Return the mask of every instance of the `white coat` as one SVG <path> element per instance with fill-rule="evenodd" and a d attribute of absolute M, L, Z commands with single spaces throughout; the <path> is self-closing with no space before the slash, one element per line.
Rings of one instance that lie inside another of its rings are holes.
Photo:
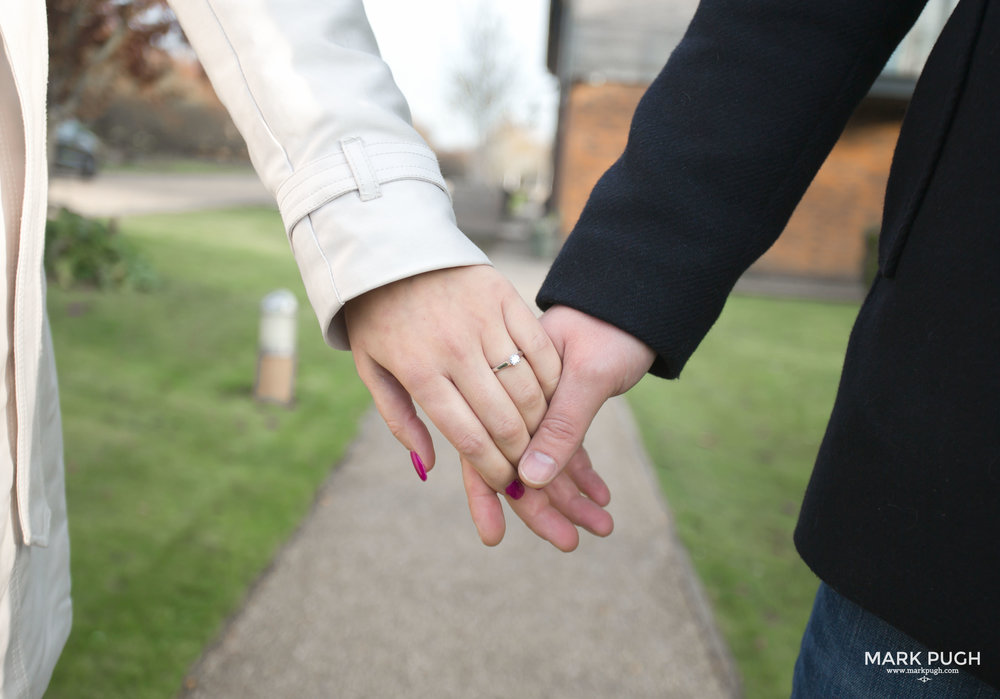
<path fill-rule="evenodd" d="M 435 157 L 412 127 L 406 103 L 380 58 L 360 0 L 172 0 L 172 6 L 214 85 L 247 143 L 256 170 L 277 201 L 290 243 L 326 341 L 337 348 L 349 347 L 339 313 L 346 301 L 381 285 L 433 269 L 487 263 L 487 258 L 456 228 L 450 200 Z M 47 71 L 47 45 L 44 0 L 0 2 L 0 182 L 4 241 L 1 269 L 6 297 L 0 316 L 5 333 L 0 333 L 0 438 L 9 448 L 0 450 L 0 494 L 0 539 L 0 697 L 38 697 L 43 693 L 70 629 L 69 549 L 63 481 L 62 445 L 54 362 L 45 318 L 42 262 L 47 186 L 45 103 Z"/>

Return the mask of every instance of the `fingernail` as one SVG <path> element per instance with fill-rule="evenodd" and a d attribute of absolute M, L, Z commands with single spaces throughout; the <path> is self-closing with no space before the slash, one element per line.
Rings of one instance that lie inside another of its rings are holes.
<path fill-rule="evenodd" d="M 556 472 L 556 462 L 549 456 L 540 452 L 534 451 L 530 451 L 525 457 L 520 464 L 519 471 L 521 477 L 528 482 L 535 484 L 539 484 L 546 483 L 554 477 Z"/>
<path fill-rule="evenodd" d="M 428 478 L 426 469 L 421 459 L 417 453 L 411 450 L 410 454 L 412 463 L 418 475 L 422 481 L 427 481 Z"/>
<path fill-rule="evenodd" d="M 506 487 L 505 491 L 508 496 L 515 500 L 518 500 L 522 498 L 525 492 L 525 487 L 519 480 L 515 479 Z"/>

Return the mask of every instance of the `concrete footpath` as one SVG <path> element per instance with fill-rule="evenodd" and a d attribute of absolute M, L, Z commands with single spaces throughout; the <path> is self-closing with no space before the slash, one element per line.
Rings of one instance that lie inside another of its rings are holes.
<path fill-rule="evenodd" d="M 274 206 L 274 199 L 267 191 L 253 171 L 248 168 L 245 172 L 193 174 L 187 173 L 116 172 L 102 173 L 91 179 L 62 175 L 51 177 L 49 185 L 49 203 L 55 208 L 64 206 L 83 215 L 95 217 L 135 215 L 153 213 L 191 211 L 241 206 Z"/>
<path fill-rule="evenodd" d="M 181 697 L 223 699 L 341 697 L 464 699 L 738 697 L 738 681 L 655 480 L 626 402 L 611 401 L 596 419 L 586 442 L 595 464 L 610 486 L 616 530 L 607 540 L 584 534 L 578 551 L 565 555 L 535 537 L 507 510 L 508 535 L 497 549 L 481 546 L 468 514 L 457 459 L 446 441 L 435 433 L 438 462 L 427 483 L 419 482 L 406 455 L 374 412 L 367 415 L 351 448 L 319 492 L 314 508 L 253 589 L 241 609 L 188 675 Z M 502 256 L 495 261 L 530 300 L 547 265 L 522 258 Z"/>

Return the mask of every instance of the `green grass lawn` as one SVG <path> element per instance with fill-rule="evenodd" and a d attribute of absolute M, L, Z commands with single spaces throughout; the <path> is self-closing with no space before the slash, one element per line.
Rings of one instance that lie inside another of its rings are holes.
<path fill-rule="evenodd" d="M 122 221 L 122 231 L 154 265 L 162 283 L 154 293 L 65 291 L 51 287 L 48 299 L 58 359 L 65 430 L 75 612 L 73 632 L 46 696 L 54 698 L 165 697 L 176 695 L 186 672 L 309 508 L 317 487 L 341 457 L 370 401 L 348 354 L 330 351 L 322 342 L 276 212 L 262 209 L 134 218 Z M 278 286 L 292 289 L 300 299 L 300 358 L 295 409 L 258 404 L 252 400 L 259 299 Z"/>
<path fill-rule="evenodd" d="M 677 382 L 668 382 L 647 377 L 629 394 L 643 437 L 659 475 L 681 537 L 708 592 L 718 623 L 738 664 L 748 698 L 770 699 L 789 695 L 792 669 L 818 581 L 796 554 L 791 538 L 800 503 L 834 398 L 846 342 L 857 308 L 851 305 L 734 297 Z"/>

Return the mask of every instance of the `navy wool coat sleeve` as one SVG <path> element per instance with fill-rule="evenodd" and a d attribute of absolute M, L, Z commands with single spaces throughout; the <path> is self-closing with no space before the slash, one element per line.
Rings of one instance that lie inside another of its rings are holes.
<path fill-rule="evenodd" d="M 927 62 L 904 121 L 887 189 L 880 247 L 880 270 L 852 332 L 838 396 L 801 511 L 795 539 L 805 562 L 834 589 L 935 650 L 979 652 L 981 665 L 966 668 L 1000 688 L 1000 125 L 1000 2 L 961 0 Z M 640 338 L 657 352 L 653 374 L 674 378 L 718 316 L 738 276 L 774 242 L 851 114 L 923 7 L 921 0 L 755 0 L 703 0 L 685 37 L 638 105 L 625 152 L 600 180 L 537 297 L 540 307 L 565 304 L 607 321 Z"/>

